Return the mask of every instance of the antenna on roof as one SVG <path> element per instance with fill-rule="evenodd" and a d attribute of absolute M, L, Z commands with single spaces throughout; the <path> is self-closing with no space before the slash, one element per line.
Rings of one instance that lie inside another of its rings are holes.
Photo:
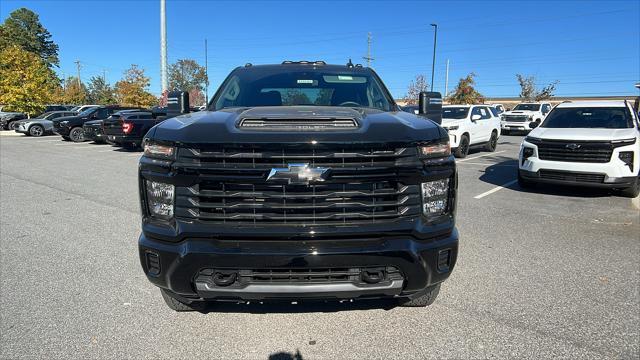
<path fill-rule="evenodd" d="M 349 68 L 353 68 L 354 65 L 353 64 L 351 59 L 349 59 L 348 63 L 345 65 Z"/>

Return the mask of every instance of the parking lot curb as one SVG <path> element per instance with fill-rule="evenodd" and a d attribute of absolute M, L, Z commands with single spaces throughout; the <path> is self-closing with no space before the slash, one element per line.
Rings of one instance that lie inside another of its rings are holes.
<path fill-rule="evenodd" d="M 0 134 L 0 136 L 22 136 L 23 134 L 15 132 L 16 131 L 1 131 Z"/>
<path fill-rule="evenodd" d="M 633 206 L 637 209 L 640 209 L 640 196 L 637 197 L 633 199 L 632 198 L 632 202 Z"/>

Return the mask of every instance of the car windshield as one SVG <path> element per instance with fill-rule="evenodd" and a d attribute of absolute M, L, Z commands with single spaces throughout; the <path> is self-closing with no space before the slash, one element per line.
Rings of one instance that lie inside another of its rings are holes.
<path fill-rule="evenodd" d="M 552 111 L 542 124 L 541 127 L 546 128 L 601 128 L 616 129 L 629 128 L 633 127 L 633 123 L 631 115 L 627 109 L 623 107 L 583 107 L 579 108 L 557 108 Z"/>
<path fill-rule="evenodd" d="M 512 110 L 536 111 L 539 111 L 541 106 L 540 104 L 519 104 Z"/>
<path fill-rule="evenodd" d="M 46 118 L 54 112 L 52 111 L 50 112 L 46 112 L 34 118 L 35 119 L 44 119 Z"/>
<path fill-rule="evenodd" d="M 320 68 L 312 68 L 295 71 L 287 69 L 286 65 L 274 69 L 246 68 L 232 72 L 213 99 L 214 109 L 218 110 L 231 107 L 290 106 L 302 105 L 325 106 L 361 107 L 373 108 L 385 111 L 391 111 L 392 103 L 389 96 L 377 80 L 370 72 L 360 71 L 325 71 Z"/>
<path fill-rule="evenodd" d="M 89 108 L 78 114 L 78 116 L 83 117 L 88 116 L 95 111 L 96 108 Z"/>
<path fill-rule="evenodd" d="M 467 117 L 469 111 L 469 107 L 445 107 L 442 111 L 442 117 L 445 119 L 463 119 Z"/>

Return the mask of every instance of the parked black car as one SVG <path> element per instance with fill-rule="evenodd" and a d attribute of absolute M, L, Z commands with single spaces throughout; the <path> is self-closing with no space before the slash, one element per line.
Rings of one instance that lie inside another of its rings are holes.
<path fill-rule="evenodd" d="M 154 117 L 152 112 L 142 111 L 134 112 L 118 113 L 111 116 L 107 119 L 103 121 L 103 131 L 107 142 L 124 147 L 136 148 L 140 146 L 144 137 L 149 130 L 158 123 L 164 120 L 164 118 L 158 118 Z"/>
<path fill-rule="evenodd" d="M 18 121 L 22 120 L 27 118 L 26 114 L 17 112 L 13 113 L 5 113 L 7 114 L 1 116 L 0 119 L 0 128 L 4 129 L 5 130 L 15 130 Z"/>
<path fill-rule="evenodd" d="M 435 300 L 442 282 L 448 278 L 456 263 L 459 236 L 455 226 L 457 174 L 447 132 L 433 121 L 400 110 L 374 70 L 358 66 L 326 65 L 322 62 L 286 62 L 281 65 L 246 66 L 234 69 L 212 98 L 208 110 L 171 118 L 149 130 L 144 141 L 144 153 L 139 162 L 139 183 L 143 230 L 139 238 L 139 253 L 142 267 L 149 280 L 160 288 L 165 301 L 173 310 L 190 310 L 212 300 L 233 300 L 395 298 L 407 306 L 427 306 Z"/>
<path fill-rule="evenodd" d="M 91 141 L 98 144 L 106 143 L 102 126 L 104 120 L 93 120 L 87 121 L 83 124 L 83 133 L 85 140 Z"/>
<path fill-rule="evenodd" d="M 54 133 L 61 135 L 66 140 L 70 140 L 76 142 L 80 142 L 85 141 L 83 126 L 85 122 L 93 120 L 103 120 L 107 118 L 115 112 L 127 109 L 141 109 L 134 107 L 108 106 L 100 106 L 102 107 L 92 108 L 87 110 L 75 116 L 56 119 L 53 124 L 54 125 L 53 129 Z"/>

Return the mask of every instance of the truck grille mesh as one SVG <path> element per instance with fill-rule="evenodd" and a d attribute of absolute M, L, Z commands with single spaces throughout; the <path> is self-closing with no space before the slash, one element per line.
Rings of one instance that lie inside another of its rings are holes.
<path fill-rule="evenodd" d="M 176 188 L 176 216 L 205 222 L 249 224 L 295 224 L 299 225 L 373 223 L 391 221 L 400 217 L 418 216 L 420 212 L 420 194 L 418 185 L 406 185 L 400 182 L 399 165 L 417 161 L 415 149 L 403 148 L 342 148 L 337 151 L 319 150 L 313 148 L 273 149 L 261 149 L 245 147 L 226 147 L 221 149 L 183 148 L 178 151 L 178 159 L 175 166 L 178 171 L 197 175 L 197 185 Z M 331 170 L 330 176 L 324 181 L 312 182 L 308 184 L 292 184 L 267 181 L 267 176 L 272 168 L 285 168 L 292 163 L 305 163 L 312 167 L 325 167 Z"/>
<path fill-rule="evenodd" d="M 541 160 L 563 161 L 570 162 L 605 163 L 609 162 L 614 149 L 610 142 L 586 142 L 562 140 L 527 140 L 538 146 L 538 155 Z"/>

